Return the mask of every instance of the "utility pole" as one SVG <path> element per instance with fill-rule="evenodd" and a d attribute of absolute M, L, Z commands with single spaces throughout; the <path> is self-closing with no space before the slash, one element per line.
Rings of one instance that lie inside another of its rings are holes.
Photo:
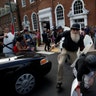
<path fill-rule="evenodd" d="M 14 19 L 12 11 L 12 9 L 11 5 L 10 0 L 8 0 L 9 5 L 10 9 L 11 22 L 11 26 L 12 34 L 14 34 Z"/>

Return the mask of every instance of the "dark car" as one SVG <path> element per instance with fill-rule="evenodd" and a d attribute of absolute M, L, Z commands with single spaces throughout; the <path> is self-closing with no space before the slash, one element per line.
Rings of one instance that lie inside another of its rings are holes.
<path fill-rule="evenodd" d="M 26 94 L 28 95 L 31 91 L 32 93 L 32 91 L 37 83 L 38 80 L 44 76 L 49 72 L 50 72 L 52 65 L 51 61 L 50 60 L 49 62 L 45 55 L 37 54 L 39 53 L 31 52 L 32 53 L 28 52 L 27 54 L 27 51 L 24 55 L 20 54 L 15 56 L 5 58 L 1 58 L 0 61 L 0 88 L 1 88 L 0 90 L 6 90 L 4 89 L 10 90 L 14 93 L 18 95 L 19 94 L 20 96 L 22 95 L 26 95 Z"/>

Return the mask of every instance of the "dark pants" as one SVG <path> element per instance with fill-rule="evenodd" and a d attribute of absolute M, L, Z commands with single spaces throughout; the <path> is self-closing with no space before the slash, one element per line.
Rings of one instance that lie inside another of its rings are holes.
<path fill-rule="evenodd" d="M 45 42 L 45 46 L 44 49 L 45 51 L 49 51 L 51 46 L 50 43 L 52 42 L 49 40 Z"/>

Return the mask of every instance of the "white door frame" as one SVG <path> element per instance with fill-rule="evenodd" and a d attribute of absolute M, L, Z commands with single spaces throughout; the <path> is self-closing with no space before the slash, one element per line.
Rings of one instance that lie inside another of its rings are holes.
<path fill-rule="evenodd" d="M 49 21 L 50 25 L 50 27 L 51 29 L 53 25 L 52 20 L 52 8 L 50 7 L 48 8 L 44 8 L 46 9 L 39 10 L 38 14 L 39 18 L 39 22 L 40 30 L 40 34 L 44 33 L 43 32 L 42 25 L 42 21 Z M 42 34 L 41 36 L 41 43 L 42 41 Z"/>

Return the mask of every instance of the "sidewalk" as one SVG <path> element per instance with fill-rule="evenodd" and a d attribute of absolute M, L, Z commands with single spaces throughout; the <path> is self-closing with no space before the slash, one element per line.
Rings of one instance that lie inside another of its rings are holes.
<path fill-rule="evenodd" d="M 37 47 L 37 51 L 41 51 L 48 52 L 44 50 L 44 44 L 41 44 L 41 45 Z M 59 53 L 60 51 L 59 47 L 56 47 L 56 51 L 57 49 Z M 51 44 L 52 46 L 52 43 Z M 51 52 L 52 52 L 52 51 L 51 50 Z M 54 51 L 53 50 L 53 52 L 54 52 Z"/>
<path fill-rule="evenodd" d="M 41 46 L 37 46 L 37 51 L 44 51 L 44 44 L 39 45 Z"/>

